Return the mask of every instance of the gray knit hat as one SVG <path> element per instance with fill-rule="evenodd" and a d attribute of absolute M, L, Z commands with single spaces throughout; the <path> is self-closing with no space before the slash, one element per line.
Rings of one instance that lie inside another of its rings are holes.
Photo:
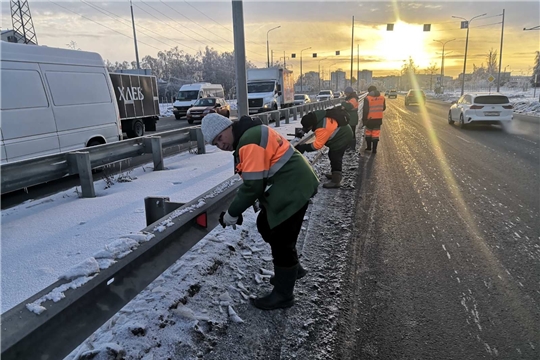
<path fill-rule="evenodd" d="M 204 138 L 207 143 L 211 144 L 218 135 L 233 124 L 231 120 L 219 114 L 215 113 L 211 113 L 203 117 L 201 128 Z"/>

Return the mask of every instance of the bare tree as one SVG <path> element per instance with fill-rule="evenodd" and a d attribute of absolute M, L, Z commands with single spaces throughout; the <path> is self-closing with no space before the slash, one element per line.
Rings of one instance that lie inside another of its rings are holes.
<path fill-rule="evenodd" d="M 68 44 L 65 45 L 70 49 L 75 50 L 79 50 L 80 52 L 81 48 L 78 48 L 77 43 L 75 41 L 71 40 Z"/>
<path fill-rule="evenodd" d="M 439 69 L 437 66 L 438 65 L 434 62 L 431 62 L 429 68 L 428 66 L 425 70 L 425 74 L 429 74 L 430 76 L 430 92 L 432 89 L 432 83 L 433 75 L 437 73 Z"/>

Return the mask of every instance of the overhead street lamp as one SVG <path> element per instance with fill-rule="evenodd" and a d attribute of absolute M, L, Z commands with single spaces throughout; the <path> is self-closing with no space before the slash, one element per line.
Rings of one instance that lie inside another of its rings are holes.
<path fill-rule="evenodd" d="M 445 49 L 445 45 L 450 42 L 455 40 L 457 39 L 452 39 L 450 40 L 445 41 L 439 40 L 434 40 L 432 41 L 440 43 L 443 45 L 442 52 L 441 71 L 441 77 L 440 82 L 441 94 L 444 90 L 443 84 L 444 74 L 444 61 Z"/>
<path fill-rule="evenodd" d="M 486 13 L 472 17 L 470 20 L 468 20 L 462 17 L 452 16 L 452 18 L 456 18 L 464 20 L 466 20 L 461 22 L 461 28 L 467 27 L 465 51 L 464 59 L 462 83 L 461 91 L 461 95 L 465 94 L 464 93 L 465 77 L 466 65 L 468 46 L 469 31 L 471 22 L 475 19 L 484 16 L 488 14 Z"/>
<path fill-rule="evenodd" d="M 303 77 L 302 60 L 302 53 L 303 51 L 311 49 L 311 47 L 309 47 L 301 50 L 300 65 L 301 81 L 301 93 L 303 90 Z"/>
<path fill-rule="evenodd" d="M 269 50 L 269 38 L 268 36 L 270 31 L 280 28 L 282 26 L 277 26 L 267 31 L 267 67 L 270 67 L 270 63 Z"/>

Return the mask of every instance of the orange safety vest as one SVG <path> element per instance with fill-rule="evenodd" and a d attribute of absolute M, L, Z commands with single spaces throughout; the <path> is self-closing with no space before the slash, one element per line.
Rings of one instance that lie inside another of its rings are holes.
<path fill-rule="evenodd" d="M 325 117 L 323 121 L 323 126 L 320 128 L 318 128 L 314 131 L 315 135 L 315 141 L 311 145 L 313 150 L 319 150 L 330 140 L 335 136 L 340 129 L 338 123 L 335 119 L 329 117 Z"/>
<path fill-rule="evenodd" d="M 261 129 L 261 138 L 259 144 L 250 143 L 243 146 L 239 150 L 239 162 L 236 167 L 237 174 L 238 172 L 243 180 L 257 180 L 270 178 L 278 172 L 287 161 L 291 158 L 295 151 L 287 139 L 283 138 L 278 132 L 262 124 Z"/>
<path fill-rule="evenodd" d="M 384 97 L 380 96 L 375 97 L 369 96 L 367 96 L 368 101 L 369 105 L 368 119 L 382 119 L 383 115 Z"/>
<path fill-rule="evenodd" d="M 353 105 L 353 109 L 357 110 L 359 106 L 358 100 L 354 97 L 353 97 L 350 99 L 346 101 Z"/>

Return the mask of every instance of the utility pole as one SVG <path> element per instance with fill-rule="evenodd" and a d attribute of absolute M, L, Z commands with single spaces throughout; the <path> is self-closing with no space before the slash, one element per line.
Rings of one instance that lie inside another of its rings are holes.
<path fill-rule="evenodd" d="M 136 59 L 137 69 L 140 69 L 140 64 L 139 60 L 138 47 L 137 42 L 135 25 L 134 18 L 133 8 L 132 4 L 132 0 L 130 0 L 131 15 L 132 19 L 133 33 L 134 39 L 135 51 Z"/>
<path fill-rule="evenodd" d="M 277 26 L 267 31 L 267 67 L 270 67 L 270 63 L 269 48 L 269 39 L 268 35 L 270 31 L 280 28 L 282 26 Z M 237 0 L 233 0 L 233 2 L 235 1 Z M 243 13 L 242 16 L 243 18 Z"/>
<path fill-rule="evenodd" d="M 244 30 L 243 8 L 243 4 L 242 0 L 233 0 L 232 4 L 234 47 L 236 78 L 237 98 L 238 114 L 238 118 L 240 118 L 244 115 L 249 115 L 248 107 L 247 90 L 246 61 L 245 41 Z"/>
<path fill-rule="evenodd" d="M 311 49 L 311 47 L 306 48 L 301 50 L 300 65 L 301 79 L 301 93 L 303 90 L 303 77 L 302 58 L 302 53 L 303 51 Z"/>
<path fill-rule="evenodd" d="M 465 52 L 464 59 L 462 82 L 461 91 L 461 97 L 464 93 L 465 78 L 466 66 L 467 54 L 468 48 L 468 44 L 469 34 L 470 24 L 474 19 L 487 15 L 487 13 L 486 13 L 479 15 L 475 16 L 469 20 L 466 19 L 462 17 L 452 16 L 454 18 L 458 18 L 464 20 L 466 20 L 461 22 L 461 27 L 462 29 L 466 27 L 467 31 L 466 38 Z"/>
<path fill-rule="evenodd" d="M 352 16 L 352 30 L 351 49 L 351 59 L 350 78 L 350 84 L 352 88 L 353 74 L 353 67 L 354 49 L 354 16 Z M 345 84 L 346 86 L 346 82 L 345 80 Z"/>
<path fill-rule="evenodd" d="M 12 25 L 17 42 L 22 39 L 17 38 L 17 34 L 22 35 L 24 44 L 38 44 L 37 39 L 36 33 L 34 27 L 29 5 L 27 0 L 20 1 L 18 0 L 10 0 Z"/>
<path fill-rule="evenodd" d="M 360 70 L 359 69 L 359 60 L 360 56 L 359 55 L 360 53 L 359 48 L 359 44 L 357 44 L 357 76 L 357 94 L 359 91 L 359 74 Z"/>
<path fill-rule="evenodd" d="M 501 70 L 502 62 L 503 42 L 504 27 L 505 13 L 505 9 L 503 9 L 502 16 L 501 38 L 500 46 L 500 50 L 499 65 L 497 81 L 497 92 L 501 91 L 500 90 L 500 84 Z"/>
<path fill-rule="evenodd" d="M 434 41 L 443 44 L 442 54 L 441 69 L 441 78 L 440 82 L 441 92 L 444 92 L 443 82 L 444 76 L 444 61 L 445 49 L 445 45 L 450 42 L 455 40 L 457 39 L 453 39 L 445 41 L 437 40 L 432 40 Z"/>

